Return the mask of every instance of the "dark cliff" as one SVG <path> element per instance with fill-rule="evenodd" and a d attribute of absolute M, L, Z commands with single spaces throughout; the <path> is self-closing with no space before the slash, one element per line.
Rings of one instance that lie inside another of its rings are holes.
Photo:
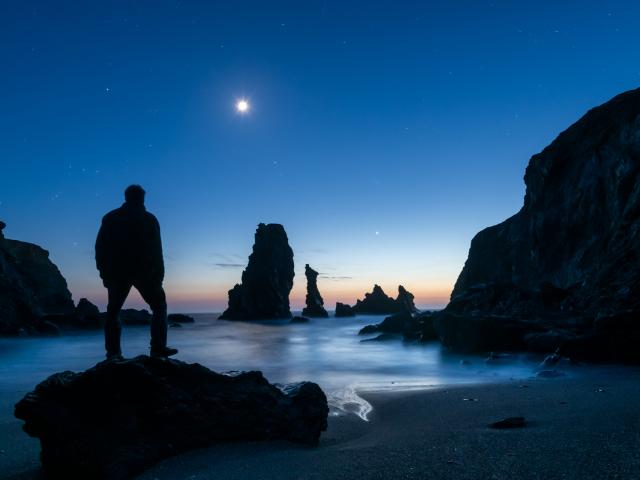
<path fill-rule="evenodd" d="M 37 245 L 29 243 L 5 238 L 0 228 L 0 334 L 35 333 L 47 330 L 42 318 L 52 315 L 68 315 L 74 313 L 75 308 L 66 281 L 56 266 L 49 258 L 49 253 Z"/>
<path fill-rule="evenodd" d="M 523 206 L 518 213 L 501 223 L 479 232 L 472 241 L 467 261 L 455 285 L 445 314 L 472 318 L 477 327 L 481 316 L 491 316 L 492 333 L 500 324 L 499 316 L 508 317 L 511 330 L 506 343 L 527 344 L 526 333 L 544 333 L 551 329 L 565 329 L 557 346 L 570 338 L 598 335 L 598 319 L 640 311 L 640 123 L 640 89 L 624 93 L 590 111 L 560 135 L 540 153 L 531 158 L 525 174 L 526 193 Z M 459 318 L 452 320 L 445 315 L 437 323 L 444 342 L 454 347 L 465 340 L 459 330 L 469 326 Z M 513 320 L 528 322 L 514 327 Z M 474 335 L 487 334 L 480 328 Z"/>

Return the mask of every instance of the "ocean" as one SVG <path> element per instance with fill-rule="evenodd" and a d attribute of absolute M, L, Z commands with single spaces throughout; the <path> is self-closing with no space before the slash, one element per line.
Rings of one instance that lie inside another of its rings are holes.
<path fill-rule="evenodd" d="M 486 356 L 459 355 L 449 352 L 437 342 L 424 343 L 403 341 L 401 337 L 383 341 L 361 341 L 377 335 L 358 336 L 358 331 L 365 325 L 380 322 L 385 317 L 366 315 L 349 318 L 312 319 L 309 323 L 293 324 L 288 321 L 268 321 L 238 322 L 217 320 L 217 314 L 195 314 L 196 323 L 169 329 L 169 344 L 181 350 L 175 358 L 188 362 L 196 362 L 216 371 L 260 370 L 271 383 L 286 383 L 306 380 L 318 383 L 327 394 L 333 416 L 352 412 L 365 420 L 372 407 L 356 393 L 364 391 L 423 389 L 455 384 L 493 382 L 535 376 L 541 357 L 524 354 L 513 355 L 487 362 Z M 6 392 L 27 392 L 49 375 L 64 370 L 81 371 L 104 359 L 103 336 L 101 330 L 71 333 L 56 337 L 0 338 L 0 389 Z M 122 343 L 124 356 L 129 357 L 148 353 L 149 327 L 123 327 Z"/>

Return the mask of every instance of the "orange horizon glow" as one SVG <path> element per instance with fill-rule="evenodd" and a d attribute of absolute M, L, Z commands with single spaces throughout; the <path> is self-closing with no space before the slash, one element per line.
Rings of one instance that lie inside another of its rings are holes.
<path fill-rule="evenodd" d="M 228 299 L 227 294 L 228 289 L 214 288 L 208 288 L 201 285 L 175 286 L 169 284 L 165 286 L 170 312 L 193 313 L 211 313 L 220 312 L 226 308 Z M 319 285 L 326 310 L 333 310 L 337 301 L 352 305 L 373 289 L 373 284 L 364 287 L 359 281 L 358 284 L 344 285 L 351 282 L 329 282 L 325 281 Z M 443 308 L 448 303 L 452 287 L 451 285 L 431 285 L 421 288 L 412 287 L 409 283 L 402 285 L 415 296 L 414 302 L 418 308 Z M 306 284 L 300 285 L 295 284 L 290 295 L 290 302 L 292 310 L 300 310 L 305 306 Z M 148 309 L 148 307 L 134 288 L 131 293 L 124 308 Z M 102 310 L 106 305 L 106 291 L 101 290 L 87 293 L 89 300 L 98 305 Z M 398 286 L 388 283 L 379 283 L 387 295 L 396 298 Z M 74 301 L 80 300 L 74 296 Z"/>

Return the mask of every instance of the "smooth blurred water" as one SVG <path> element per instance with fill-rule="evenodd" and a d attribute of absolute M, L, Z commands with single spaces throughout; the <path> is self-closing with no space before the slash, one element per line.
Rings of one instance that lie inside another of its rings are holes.
<path fill-rule="evenodd" d="M 217 371 L 242 370 L 261 370 L 270 382 L 285 383 L 304 380 L 316 381 L 327 392 L 334 414 L 349 410 L 365 419 L 370 407 L 355 391 L 422 388 L 451 384 L 489 382 L 528 377 L 534 374 L 537 362 L 525 356 L 515 356 L 495 362 L 486 362 L 483 357 L 462 356 L 447 352 L 437 343 L 403 342 L 400 336 L 395 340 L 360 342 L 376 335 L 358 336 L 357 332 L 363 325 L 381 322 L 382 316 L 360 316 L 353 318 L 312 319 L 309 323 L 291 324 L 287 321 L 249 322 L 218 321 L 215 314 L 194 315 L 197 322 L 169 330 L 169 345 L 179 348 L 178 360 L 197 362 Z M 81 371 L 104 359 L 103 336 L 100 330 L 47 338 L 0 339 L 0 390 L 26 391 L 51 374 L 64 370 Z M 123 353 L 127 357 L 148 353 L 149 331 L 148 327 L 124 327 L 123 332 Z"/>

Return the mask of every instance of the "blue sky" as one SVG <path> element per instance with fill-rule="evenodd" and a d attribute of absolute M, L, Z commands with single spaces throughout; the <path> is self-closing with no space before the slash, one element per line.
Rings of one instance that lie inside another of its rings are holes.
<path fill-rule="evenodd" d="M 147 206 L 161 221 L 167 266 L 166 286 L 172 311 L 218 311 L 225 306 L 226 292 L 239 279 L 259 221 L 284 224 L 295 252 L 296 280 L 291 302 L 300 307 L 304 296 L 304 263 L 322 272 L 319 285 L 330 307 L 338 300 L 351 303 L 378 282 L 391 294 L 402 282 L 424 307 L 444 304 L 467 255 L 473 234 L 514 214 L 522 205 L 524 169 L 529 158 L 590 108 L 640 84 L 640 6 L 635 2 L 544 1 L 532 2 L 357 2 L 339 1 L 271 2 L 21 2 L 0 3 L 0 102 L 3 114 L 0 118 L 0 218 L 7 223 L 6 236 L 37 243 L 48 249 L 68 281 L 75 299 L 85 296 L 102 305 L 105 295 L 93 263 L 93 244 L 102 214 L 122 203 L 122 190 L 130 183 L 141 183 L 147 191 Z M 238 98 L 248 98 L 251 112 L 240 116 L 233 107 Z"/>

